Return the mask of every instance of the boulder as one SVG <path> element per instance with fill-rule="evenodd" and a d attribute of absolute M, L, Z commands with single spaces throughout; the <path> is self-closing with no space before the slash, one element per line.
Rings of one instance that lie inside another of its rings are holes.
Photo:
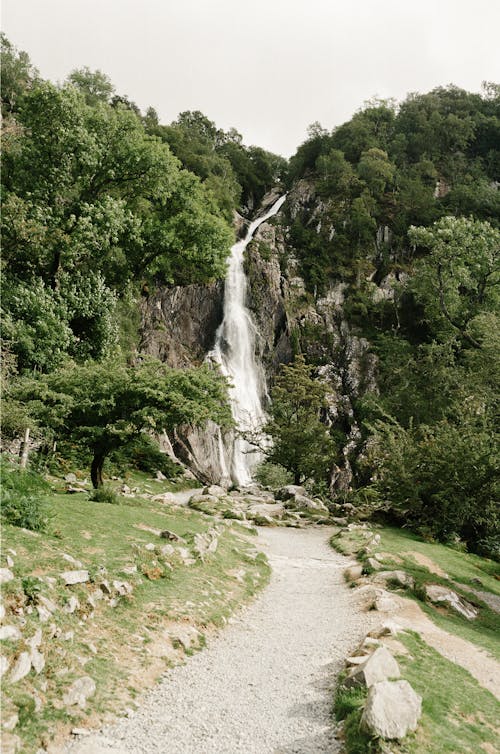
<path fill-rule="evenodd" d="M 73 683 L 63 696 L 63 703 L 67 706 L 73 706 L 77 705 L 82 709 L 86 707 L 87 698 L 95 693 L 96 685 L 92 678 L 85 676 L 74 681 Z"/>
<path fill-rule="evenodd" d="M 73 585 L 81 583 L 85 583 L 89 581 L 89 572 L 86 570 L 74 570 L 61 573 L 60 577 L 64 582 L 66 586 Z"/>
<path fill-rule="evenodd" d="M 403 739 L 408 732 L 416 730 L 421 714 L 421 705 L 422 699 L 406 680 L 398 681 L 382 681 L 374 684 L 370 689 L 361 720 L 361 727 L 371 735 L 387 739 Z"/>
<path fill-rule="evenodd" d="M 308 495 L 304 487 L 296 485 L 286 485 L 278 490 L 274 497 L 278 500 L 282 500 L 284 501 L 297 496 L 295 495 L 306 496 Z"/>
<path fill-rule="evenodd" d="M 392 571 L 381 571 L 374 576 L 373 581 L 376 583 L 382 583 L 384 584 L 390 581 L 397 584 L 402 587 L 414 588 L 414 580 L 412 576 L 404 571 L 400 570 L 394 570 Z"/>
<path fill-rule="evenodd" d="M 331 522 L 337 526 L 347 526 L 348 522 L 347 518 L 335 516 L 331 518 Z"/>
<path fill-rule="evenodd" d="M 372 557 L 368 557 L 370 558 L 367 558 L 367 564 L 371 569 L 375 571 L 379 571 L 383 566 L 381 565 L 379 561 Z"/>
<path fill-rule="evenodd" d="M 160 534 L 161 539 L 162 538 L 167 539 L 170 541 L 178 542 L 183 541 L 181 537 L 175 533 L 169 530 L 163 530 Z"/>
<path fill-rule="evenodd" d="M 398 664 L 392 655 L 386 647 L 381 646 L 374 651 L 363 664 L 356 666 L 349 674 L 345 680 L 346 687 L 358 686 L 359 685 L 369 687 L 378 682 L 386 680 L 390 678 L 396 678 L 400 677 L 400 672 Z"/>
<path fill-rule="evenodd" d="M 83 564 L 72 556 L 66 553 L 63 553 L 62 557 L 65 561 L 70 563 L 78 568 L 82 568 Z"/>
<path fill-rule="evenodd" d="M 203 489 L 203 495 L 208 495 L 217 498 L 226 495 L 226 490 L 222 487 L 218 485 L 211 485 Z"/>
<path fill-rule="evenodd" d="M 113 580 L 113 587 L 120 596 L 125 596 L 129 595 L 133 592 L 133 588 L 130 583 L 125 581 Z"/>
<path fill-rule="evenodd" d="M 17 659 L 11 672 L 10 679 L 12 683 L 16 683 L 23 678 L 30 672 L 31 666 L 31 660 L 30 655 L 26 652 L 22 652 Z"/>
<path fill-rule="evenodd" d="M 354 565 L 346 569 L 344 573 L 345 578 L 349 581 L 354 581 L 362 577 L 363 568 L 361 564 L 357 564 L 359 565 Z"/>
<path fill-rule="evenodd" d="M 172 545 L 168 544 L 167 544 L 160 548 L 159 553 L 161 556 L 167 558 L 172 556 L 175 555 L 176 550 Z"/>
<path fill-rule="evenodd" d="M 37 675 L 42 671 L 45 666 L 45 658 L 43 654 L 36 648 L 32 648 L 30 654 L 31 664 Z"/>
<path fill-rule="evenodd" d="M 389 613 L 397 611 L 401 608 L 401 601 L 397 597 L 392 595 L 386 591 L 382 590 L 376 594 L 373 606 L 374 609 L 381 612 L 389 612 Z"/>
<path fill-rule="evenodd" d="M 434 584 L 425 585 L 425 592 L 426 596 L 432 603 L 446 605 L 454 611 L 469 620 L 477 619 L 478 610 L 470 603 L 449 588 Z"/>
<path fill-rule="evenodd" d="M 64 608 L 63 608 L 66 613 L 71 614 L 75 612 L 80 606 L 79 600 L 76 596 L 72 595 L 64 606 Z"/>
<path fill-rule="evenodd" d="M 65 475 L 64 480 L 69 483 L 71 483 L 73 484 L 77 482 L 77 478 L 75 474 L 73 473 L 69 473 Z"/>
<path fill-rule="evenodd" d="M 6 568 L 0 568 L 0 584 L 8 583 L 14 579 L 14 575 L 10 569 Z"/>
<path fill-rule="evenodd" d="M 21 633 L 17 627 L 13 625 L 5 625 L 0 628 L 0 641 L 4 641 L 6 640 L 13 641 L 17 641 L 21 639 Z"/>

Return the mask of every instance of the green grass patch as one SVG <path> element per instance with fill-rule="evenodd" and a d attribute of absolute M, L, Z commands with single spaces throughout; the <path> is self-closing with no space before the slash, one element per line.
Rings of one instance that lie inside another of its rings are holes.
<path fill-rule="evenodd" d="M 48 497 L 54 515 L 46 533 L 30 532 L 8 524 L 3 527 L 3 551 L 13 550 L 15 579 L 4 586 L 4 603 L 7 610 L 6 621 L 22 628 L 23 639 L 19 642 L 4 642 L 2 649 L 12 664 L 40 626 L 43 633 L 42 650 L 47 664 L 39 676 L 31 673 L 15 685 L 9 682 L 10 671 L 2 678 L 3 708 L 5 718 L 16 711 L 20 720 L 14 731 L 23 741 L 22 751 L 30 754 L 53 739 L 59 731 L 102 718 L 125 708 L 140 688 L 151 685 L 172 660 L 167 656 L 161 658 L 157 651 L 163 632 L 176 623 L 190 623 L 202 633 L 200 647 L 204 642 L 204 634 L 223 624 L 235 609 L 268 581 L 269 569 L 265 556 L 256 556 L 248 533 L 236 525 L 222 528 L 216 553 L 205 561 L 186 566 L 178 555 L 162 555 L 159 549 L 168 543 L 158 535 L 166 528 L 184 538 L 183 546 L 189 549 L 196 533 L 204 532 L 214 524 L 214 520 L 188 508 L 171 508 L 159 502 L 140 498 L 121 498 L 118 504 L 90 501 L 86 492 L 69 495 L 51 492 Z M 65 691 L 74 679 L 90 674 L 98 688 L 84 712 L 75 707 L 68 710 L 60 703 Z M 133 587 L 132 594 L 119 597 L 115 608 L 102 598 L 90 605 L 103 580 L 112 585 L 114 580 L 129 582 Z M 58 574 L 81 567 L 64 559 L 63 553 L 80 562 L 90 575 L 91 582 L 65 587 Z M 47 622 L 41 624 L 36 609 L 40 595 L 54 601 L 59 608 Z M 166 484 L 145 480 L 143 476 L 134 475 L 135 485 L 151 486 L 153 492 L 165 491 Z M 71 595 L 78 598 L 79 606 L 71 615 L 63 610 Z M 30 705 L 35 695 L 43 702 L 41 708 L 33 716 Z M 156 546 L 154 551 L 145 548 L 150 542 Z M 20 609 L 26 625 L 21 627 Z"/>

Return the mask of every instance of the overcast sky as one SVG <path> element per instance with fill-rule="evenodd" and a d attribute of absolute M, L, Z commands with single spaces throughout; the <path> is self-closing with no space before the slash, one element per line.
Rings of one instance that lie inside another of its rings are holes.
<path fill-rule="evenodd" d="M 128 95 L 143 110 L 152 105 L 166 124 L 184 110 L 201 110 L 225 130 L 234 125 L 243 135 L 245 143 L 258 145 L 287 156 L 305 139 L 307 126 L 316 120 L 329 129 L 345 121 L 371 96 L 403 98 L 408 91 L 423 91 L 452 82 L 471 91 L 479 91 L 482 80 L 500 81 L 500 3 L 492 0 L 2 0 L 2 29 L 16 46 L 27 51 L 43 77 L 61 82 L 72 69 L 88 65 L 109 75 L 119 93 Z"/>

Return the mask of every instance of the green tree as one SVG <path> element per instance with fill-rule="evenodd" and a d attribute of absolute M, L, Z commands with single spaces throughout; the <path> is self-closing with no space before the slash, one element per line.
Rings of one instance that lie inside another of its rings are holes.
<path fill-rule="evenodd" d="M 336 447 L 327 427 L 321 421 L 321 413 L 327 404 L 327 386 L 312 377 L 313 367 L 307 364 L 303 356 L 299 354 L 292 364 L 283 366 L 275 382 L 271 395 L 270 417 L 264 428 L 264 432 L 271 437 L 273 445 L 268 452 L 268 461 L 283 467 L 292 473 L 295 483 L 299 484 L 312 478 L 318 481 L 326 480 L 329 471 L 335 459 Z"/>
<path fill-rule="evenodd" d="M 91 106 L 101 103 L 109 103 L 114 92 L 114 87 L 109 77 L 99 70 L 92 71 L 87 67 L 72 71 L 68 77 L 68 82 L 81 90 L 85 97 L 86 103 Z"/>
<path fill-rule="evenodd" d="M 57 438 L 66 438 L 92 452 L 91 477 L 93 486 L 97 488 L 103 484 L 103 465 L 110 452 L 133 444 L 143 431 L 171 430 L 179 425 L 190 424 L 202 426 L 210 419 L 223 426 L 230 426 L 232 421 L 227 399 L 227 387 L 225 379 L 217 372 L 206 366 L 198 368 L 174 370 L 157 361 L 146 361 L 132 368 L 114 360 L 99 364 L 90 362 L 77 368 L 73 364 L 44 377 L 21 380 L 14 398 L 25 401 L 29 413 L 37 419 L 40 425 L 51 428 Z"/>

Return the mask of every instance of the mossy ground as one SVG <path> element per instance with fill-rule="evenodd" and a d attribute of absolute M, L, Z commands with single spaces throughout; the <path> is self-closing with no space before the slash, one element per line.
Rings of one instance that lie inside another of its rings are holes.
<path fill-rule="evenodd" d="M 124 710 L 142 689 L 152 684 L 172 660 L 157 651 L 163 632 L 174 623 L 191 624 L 203 634 L 222 624 L 235 608 L 267 582 L 269 569 L 264 556 L 255 556 L 248 533 L 236 524 L 223 528 L 216 553 L 205 561 L 188 566 L 179 561 L 169 561 L 143 547 L 149 543 L 162 547 L 167 541 L 158 537 L 158 530 L 168 529 L 184 538 L 189 546 L 195 534 L 207 530 L 214 522 L 188 508 L 171 508 L 159 502 L 138 498 L 121 498 L 119 505 L 89 502 L 87 493 L 63 494 L 64 484 L 58 482 L 50 498 L 53 516 L 47 533 L 32 533 L 7 524 L 3 528 L 3 561 L 9 549 L 15 551 L 13 571 L 16 577 L 3 590 L 7 622 L 21 627 L 23 638 L 20 642 L 3 642 L 3 651 L 12 663 L 20 652 L 27 649 L 25 642 L 41 626 L 44 636 L 41 648 L 47 664 L 39 675 L 31 673 L 15 685 L 9 682 L 9 672 L 3 677 L 4 715 L 19 714 L 19 723 L 13 732 L 23 740 L 22 751 L 28 754 L 72 727 L 95 723 L 104 716 Z M 62 696 L 73 680 L 84 675 L 92 676 L 98 689 L 84 711 L 62 705 Z M 102 579 L 127 581 L 134 586 L 132 595 L 121 597 L 114 609 L 103 599 L 92 608 L 86 600 Z M 62 559 L 64 552 L 77 560 L 90 572 L 91 583 L 65 587 L 58 574 L 78 567 Z M 47 622 L 41 624 L 36 611 L 27 610 L 29 600 L 26 590 L 36 599 L 39 593 L 57 603 L 59 608 Z M 156 493 L 167 491 L 171 486 L 161 482 L 145 481 L 144 476 L 135 475 L 126 483 Z M 72 615 L 61 609 L 72 594 L 78 598 L 81 606 Z M 123 567 L 137 566 L 137 573 L 124 574 Z M 15 613 L 21 607 L 25 616 Z"/>

